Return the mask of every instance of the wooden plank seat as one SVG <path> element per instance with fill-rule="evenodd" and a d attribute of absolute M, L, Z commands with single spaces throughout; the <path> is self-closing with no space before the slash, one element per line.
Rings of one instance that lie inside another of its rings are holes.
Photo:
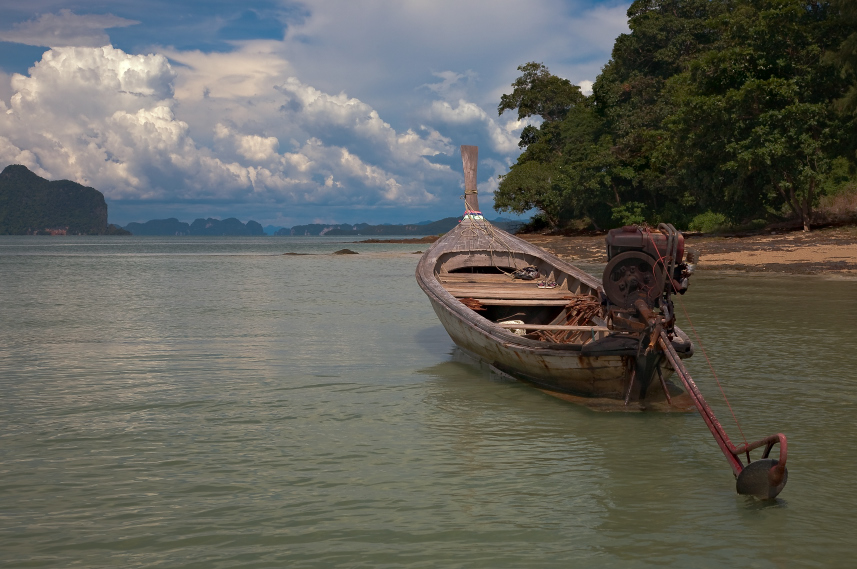
<path fill-rule="evenodd" d="M 482 305 L 491 306 L 519 306 L 523 307 L 528 306 L 559 306 L 564 307 L 569 303 L 569 299 L 504 299 L 482 298 L 473 298 Z"/>
<path fill-rule="evenodd" d="M 510 275 L 500 274 L 464 273 L 442 273 L 438 275 L 438 280 L 442 283 L 534 283 L 538 281 L 528 281 L 520 279 L 513 279 Z"/>
<path fill-rule="evenodd" d="M 602 326 L 585 326 L 563 325 L 533 324 L 523 324 L 507 322 L 501 322 L 496 324 L 501 328 L 510 329 L 539 330 L 552 331 L 582 331 L 605 332 L 609 331 L 609 328 Z"/>
<path fill-rule="evenodd" d="M 457 298 L 500 299 L 522 299 L 526 300 L 547 299 L 553 300 L 570 299 L 573 295 L 567 290 L 559 288 L 549 289 L 539 289 L 532 281 L 528 286 L 495 284 L 497 285 L 483 285 L 468 283 L 443 285 L 445 289 Z"/>

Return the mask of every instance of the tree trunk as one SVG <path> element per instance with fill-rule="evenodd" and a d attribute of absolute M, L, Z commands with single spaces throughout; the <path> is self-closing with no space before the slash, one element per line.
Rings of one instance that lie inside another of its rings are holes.
<path fill-rule="evenodd" d="M 804 216 L 803 219 L 803 231 L 807 232 L 811 231 L 812 211 L 812 205 L 815 188 L 815 184 L 814 180 L 810 180 L 806 195 L 804 200 L 803 209 Z"/>
<path fill-rule="evenodd" d="M 795 189 L 790 176 L 786 175 L 789 186 L 788 193 L 783 189 L 782 185 L 778 183 L 774 183 L 775 188 L 779 191 L 794 214 L 801 222 L 803 227 L 803 231 L 808 232 L 811 230 L 811 208 L 813 189 L 813 183 L 811 182 L 805 198 L 802 203 L 795 193 Z"/>

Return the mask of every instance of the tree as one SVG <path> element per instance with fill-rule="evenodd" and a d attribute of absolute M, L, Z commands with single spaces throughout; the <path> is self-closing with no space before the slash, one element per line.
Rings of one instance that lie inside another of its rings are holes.
<path fill-rule="evenodd" d="M 499 211 L 511 211 L 520 214 L 535 208 L 540 211 L 545 221 L 552 227 L 559 225 L 566 207 L 565 192 L 569 185 L 569 181 L 555 164 L 536 161 L 519 162 L 511 167 L 510 172 L 501 178 L 499 189 L 495 194 L 495 208 Z"/>
<path fill-rule="evenodd" d="M 703 191 L 706 199 L 734 218 L 753 214 L 765 205 L 776 209 L 786 205 L 809 231 L 814 207 L 820 185 L 843 146 L 845 124 L 831 103 L 844 92 L 845 84 L 832 65 L 823 63 L 825 53 L 842 42 L 844 27 L 831 16 L 829 6 L 810 0 L 753 0 L 749 2 L 726 2 L 729 9 L 710 23 L 721 35 L 714 47 L 689 64 L 689 69 L 670 80 L 670 92 L 677 109 L 667 121 L 671 140 L 665 155 L 680 171 L 684 182 Z"/>
<path fill-rule="evenodd" d="M 592 97 L 584 97 L 568 81 L 552 75 L 543 64 L 529 63 L 517 68 L 524 73 L 513 84 L 513 93 L 502 96 L 498 112 L 517 109 L 519 119 L 540 115 L 542 123 L 524 128 L 519 145 L 524 151 L 500 183 L 496 204 L 520 212 L 536 206 L 552 224 L 561 225 L 573 217 L 588 217 L 596 226 L 633 218 L 686 224 L 698 214 L 724 215 L 733 223 L 781 214 L 788 208 L 809 230 L 818 193 L 829 185 L 833 165 L 855 155 L 857 136 L 857 1 L 841 0 L 635 0 L 628 11 L 630 32 L 617 37 L 610 61 L 595 81 Z"/>
<path fill-rule="evenodd" d="M 518 120 L 523 120 L 531 116 L 540 116 L 544 122 L 551 122 L 561 120 L 570 109 L 584 101 L 585 97 L 581 92 L 579 87 L 571 84 L 569 80 L 552 75 L 544 64 L 529 62 L 516 68 L 523 74 L 512 83 L 513 90 L 511 94 L 502 94 L 497 113 L 501 115 L 507 110 L 518 110 Z"/>
<path fill-rule="evenodd" d="M 852 0 L 833 0 L 832 5 L 837 10 L 844 24 L 852 31 L 842 42 L 837 50 L 829 55 L 829 60 L 838 65 L 842 77 L 849 81 L 850 85 L 846 94 L 837 101 L 839 108 L 849 113 L 857 115 L 857 3 Z"/>
<path fill-rule="evenodd" d="M 516 109 L 519 121 L 536 115 L 542 119 L 541 126 L 528 125 L 523 130 L 519 144 L 524 150 L 508 174 L 501 178 L 499 188 L 495 195 L 495 208 L 499 211 L 510 211 L 521 213 L 534 208 L 539 209 L 547 222 L 554 227 L 566 218 L 569 205 L 566 195 L 570 188 L 568 176 L 562 170 L 562 143 L 559 123 L 573 109 L 583 104 L 586 99 L 578 86 L 572 85 L 570 81 L 552 75 L 543 64 L 531 62 L 517 67 L 523 74 L 512 83 L 512 93 L 502 95 L 497 114 Z"/>
<path fill-rule="evenodd" d="M 684 191 L 678 184 L 672 163 L 660 159 L 665 138 L 664 122 L 674 111 L 674 103 L 665 88 L 668 80 L 682 71 L 716 40 L 717 34 L 707 21 L 723 9 L 721 0 L 636 0 L 628 9 L 630 34 L 621 34 L 615 42 L 610 61 L 596 80 L 593 89 L 596 108 L 605 121 L 605 130 L 613 136 L 613 155 L 626 174 L 612 181 L 623 200 L 645 203 L 653 210 L 660 210 L 667 202 L 680 200 Z"/>

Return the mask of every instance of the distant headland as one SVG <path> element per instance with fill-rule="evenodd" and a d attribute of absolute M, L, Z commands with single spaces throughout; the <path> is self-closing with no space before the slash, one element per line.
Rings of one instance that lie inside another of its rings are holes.
<path fill-rule="evenodd" d="M 182 222 L 175 218 L 152 220 L 142 223 L 131 222 L 123 228 L 133 235 L 148 236 L 262 236 L 266 234 L 263 228 L 258 222 L 251 220 L 245 224 L 236 218 L 230 218 L 223 220 L 211 218 L 204 219 L 199 218 L 190 223 Z"/>
<path fill-rule="evenodd" d="M 220 220 L 212 218 L 204 219 L 200 218 L 190 223 L 180 221 L 175 218 L 152 220 L 142 223 L 129 223 L 123 227 L 133 235 L 162 236 L 200 236 L 207 235 L 230 236 L 260 236 L 265 235 L 284 236 L 419 236 L 443 234 L 455 227 L 460 221 L 460 217 L 451 217 L 436 221 L 429 221 L 413 224 L 393 224 L 371 225 L 366 223 L 350 224 L 309 224 L 290 227 L 263 226 L 252 219 L 245 224 L 235 218 Z M 521 226 L 521 222 L 501 218 L 497 218 L 491 222 L 498 228 L 509 231 L 515 231 Z"/>
<path fill-rule="evenodd" d="M 435 221 L 426 221 L 410 224 L 311 224 L 283 227 L 269 225 L 265 227 L 252 219 L 244 223 L 236 218 L 219 219 L 211 218 L 199 218 L 190 223 L 173 218 L 128 223 L 124 228 L 108 223 L 108 207 L 102 192 L 69 180 L 50 181 L 42 178 L 22 165 L 9 165 L 0 174 L 0 235 L 118 235 L 161 236 L 340 236 L 394 237 L 438 235 L 448 232 L 459 223 L 461 217 L 450 217 Z M 521 226 L 522 222 L 501 218 L 490 220 L 498 228 L 513 232 Z"/>
<path fill-rule="evenodd" d="M 49 181 L 39 176 L 22 165 L 9 165 L 0 174 L 0 235 L 128 235 L 127 231 L 107 223 L 108 211 L 103 194 L 97 190 L 68 180 Z"/>
<path fill-rule="evenodd" d="M 301 225 L 290 228 L 280 228 L 273 235 L 288 235 L 299 236 L 308 235 L 345 236 L 413 236 L 436 235 L 445 233 L 457 226 L 460 221 L 461 217 L 449 217 L 436 221 L 428 221 L 412 224 L 391 224 L 371 225 L 366 223 L 350 224 L 317 224 Z M 490 221 L 497 227 L 507 231 L 514 231 L 524 223 L 512 220 L 498 218 Z"/>

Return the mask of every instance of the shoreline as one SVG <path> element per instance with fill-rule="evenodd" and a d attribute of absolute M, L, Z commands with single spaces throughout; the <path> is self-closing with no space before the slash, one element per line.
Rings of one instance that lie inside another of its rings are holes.
<path fill-rule="evenodd" d="M 437 240 L 440 237 L 437 235 L 430 235 L 432 236 L 427 236 L 415 238 L 395 238 L 385 239 L 373 238 L 355 242 L 357 243 L 366 244 L 382 244 L 386 243 L 403 244 L 430 244 Z"/>
<path fill-rule="evenodd" d="M 815 275 L 820 274 L 857 275 L 857 225 L 814 230 L 808 233 L 800 231 L 786 232 L 772 231 L 768 233 L 742 236 L 686 235 L 685 247 L 696 250 L 701 257 L 695 268 L 699 271 L 727 271 Z M 542 247 L 567 260 L 600 263 L 607 263 L 603 235 L 566 237 L 534 234 L 518 235 L 530 243 Z"/>
<path fill-rule="evenodd" d="M 697 271 L 718 271 L 807 275 L 825 274 L 847 276 L 857 276 L 857 226 L 841 226 L 814 230 L 808 233 L 801 231 L 776 231 L 747 235 L 717 235 L 695 234 L 686 235 L 686 248 L 694 249 L 699 253 L 700 259 L 696 266 Z M 570 262 L 607 263 L 604 234 L 567 236 L 534 234 L 523 234 L 518 237 L 545 249 Z M 420 238 L 368 239 L 357 243 L 428 244 L 434 242 L 439 236 L 428 236 Z"/>

